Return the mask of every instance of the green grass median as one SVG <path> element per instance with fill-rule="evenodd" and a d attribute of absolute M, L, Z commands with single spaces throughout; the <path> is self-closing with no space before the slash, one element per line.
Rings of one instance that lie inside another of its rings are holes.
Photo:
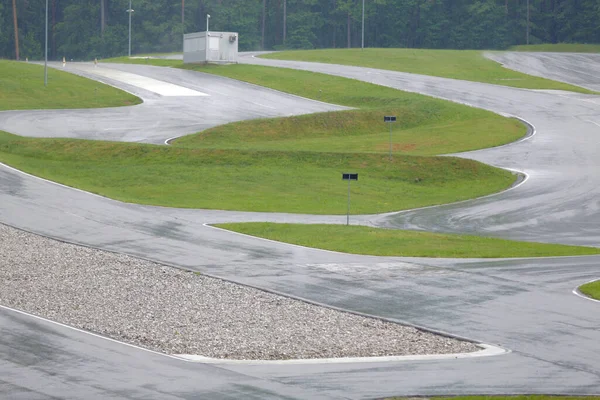
<path fill-rule="evenodd" d="M 600 248 L 558 245 L 515 241 L 467 235 L 444 234 L 414 231 L 391 230 L 360 226 L 313 224 L 242 223 L 229 223 L 215 225 L 221 228 L 267 239 L 310 247 L 347 253 L 382 256 L 470 258 L 498 258 L 585 255 L 600 254 Z"/>
<path fill-rule="evenodd" d="M 44 66 L 21 62 L 0 60 L 0 110 L 48 109 L 73 108 L 93 108 L 127 106 L 141 103 L 141 99 L 128 93 L 110 86 L 52 68 L 48 68 L 48 86 L 44 86 Z"/>
<path fill-rule="evenodd" d="M 564 90 L 585 93 L 594 93 L 586 89 L 567 84 L 525 74 L 505 68 L 501 65 L 484 57 L 483 52 L 474 50 L 440 50 L 418 49 L 335 49 L 288 51 L 267 54 L 260 57 L 273 59 L 306 61 L 358 66 L 435 76 L 494 84 L 529 89 L 547 89 Z"/>
<path fill-rule="evenodd" d="M 375 213 L 449 202 L 476 197 L 501 190 L 511 185 L 515 178 L 513 174 L 474 161 L 448 157 L 397 156 L 390 162 L 387 155 L 379 154 L 192 149 L 144 144 L 104 142 L 70 139 L 43 139 L 25 138 L 0 132 L 0 160 L 21 170 L 91 192 L 127 202 L 177 207 L 326 214 L 344 214 L 345 208 L 346 186 L 340 174 L 345 171 L 359 172 L 362 178 L 351 190 L 357 202 L 356 213 Z"/>
<path fill-rule="evenodd" d="M 596 280 L 598 281 L 591 282 L 583 285 L 579 287 L 579 291 L 589 297 L 598 300 L 600 300 L 600 280 Z"/>

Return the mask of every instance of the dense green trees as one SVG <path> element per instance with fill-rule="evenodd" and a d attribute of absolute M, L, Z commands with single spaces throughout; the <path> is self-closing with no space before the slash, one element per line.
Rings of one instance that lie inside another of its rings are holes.
<path fill-rule="evenodd" d="M 182 46 L 182 33 L 206 30 L 206 13 L 211 14 L 210 30 L 236 31 L 240 33 L 240 50 L 295 48 L 360 47 L 361 41 L 362 0 L 133 0 L 132 45 L 134 53 L 179 51 Z M 365 45 L 369 47 L 398 47 L 500 49 L 515 44 L 524 44 L 526 40 L 527 0 L 366 0 Z M 49 0 L 50 30 L 50 56 L 53 60 L 62 58 L 87 59 L 127 54 L 129 0 Z M 572 42 L 600 43 L 600 2 L 596 0 L 530 0 L 530 43 Z M 40 59 L 43 54 L 45 0 L 15 0 L 17 15 L 20 58 Z M 7 0 L 0 3 L 0 58 L 16 58 L 16 49 L 12 3 Z"/>

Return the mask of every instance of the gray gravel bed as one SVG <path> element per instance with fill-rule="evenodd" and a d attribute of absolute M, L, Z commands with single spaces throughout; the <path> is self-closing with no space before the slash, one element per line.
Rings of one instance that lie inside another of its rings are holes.
<path fill-rule="evenodd" d="M 63 243 L 0 225 L 0 304 L 130 343 L 169 354 L 192 354 L 218 358 L 243 359 L 276 359 L 350 357 L 454 353 L 477 351 L 476 345 L 417 330 L 413 328 L 333 310 L 189 272 L 126 256 Z"/>

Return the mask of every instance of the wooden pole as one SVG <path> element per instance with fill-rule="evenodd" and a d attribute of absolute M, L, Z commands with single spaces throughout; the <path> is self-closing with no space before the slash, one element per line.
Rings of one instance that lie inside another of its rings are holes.
<path fill-rule="evenodd" d="M 105 0 L 101 0 L 100 5 L 100 22 L 101 26 L 100 29 L 101 33 L 101 37 L 103 37 L 105 29 L 106 23 L 106 17 L 105 13 L 106 9 Z"/>
<path fill-rule="evenodd" d="M 261 50 L 265 50 L 265 35 L 266 15 L 266 0 L 263 0 L 262 9 L 261 33 Z"/>
<path fill-rule="evenodd" d="M 20 60 L 19 39 L 19 35 L 18 24 L 17 15 L 16 0 L 13 0 L 13 20 L 14 28 L 15 42 L 16 60 Z"/>
<path fill-rule="evenodd" d="M 286 39 L 287 33 L 287 0 L 283 0 L 283 36 L 282 34 L 283 40 L 283 45 L 285 46 Z"/>
<path fill-rule="evenodd" d="M 529 45 L 530 27 L 530 4 L 529 0 L 527 0 L 527 18 L 526 37 L 526 44 Z"/>

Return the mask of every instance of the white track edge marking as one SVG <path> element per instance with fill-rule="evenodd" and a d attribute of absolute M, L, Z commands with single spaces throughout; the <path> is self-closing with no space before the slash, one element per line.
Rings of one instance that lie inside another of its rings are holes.
<path fill-rule="evenodd" d="M 579 297 L 593 302 L 600 303 L 600 300 L 594 299 L 586 295 L 579 291 L 579 287 L 589 283 L 595 282 L 600 280 L 600 279 L 594 279 L 580 285 L 576 287 L 572 290 L 572 293 Z"/>
<path fill-rule="evenodd" d="M 435 360 L 458 359 L 481 357 L 493 356 L 510 353 L 510 351 L 497 346 L 485 344 L 475 344 L 483 349 L 475 352 L 467 353 L 438 354 L 422 355 L 390 356 L 368 357 L 352 357 L 332 358 L 310 359 L 270 360 L 242 360 L 220 359 L 184 354 L 174 356 L 183 358 L 191 362 L 210 364 L 260 365 L 288 365 L 311 364 L 331 364 L 354 363 L 371 363 L 419 361 Z"/>

